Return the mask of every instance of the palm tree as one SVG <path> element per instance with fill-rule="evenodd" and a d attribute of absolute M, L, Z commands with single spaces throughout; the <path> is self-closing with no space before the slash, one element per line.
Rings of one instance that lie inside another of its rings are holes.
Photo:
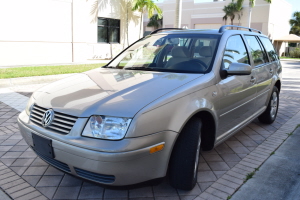
<path fill-rule="evenodd" d="M 231 3 L 226 6 L 224 6 L 223 10 L 225 13 L 224 18 L 223 16 L 223 20 L 225 20 L 225 24 L 226 24 L 228 17 L 229 17 L 231 21 L 231 25 L 233 25 L 233 21 L 235 17 L 235 15 L 238 11 L 237 12 L 237 7 L 236 3 L 233 2 Z"/>
<path fill-rule="evenodd" d="M 225 20 L 225 25 L 227 25 L 227 21 L 228 17 L 226 13 L 225 14 L 223 17 L 224 22 Z M 223 10 L 225 13 L 224 9 Z"/>
<path fill-rule="evenodd" d="M 238 26 L 240 26 L 240 22 L 241 18 L 243 15 L 243 7 L 238 5 L 237 3 L 236 6 L 236 12 L 238 16 L 238 20 L 239 20 Z"/>
<path fill-rule="evenodd" d="M 148 22 L 147 27 L 154 27 L 155 30 L 159 28 L 160 27 L 162 27 L 162 22 L 163 22 L 162 18 L 159 18 L 158 14 L 154 14 L 150 19 L 149 24 Z"/>
<path fill-rule="evenodd" d="M 249 29 L 250 27 L 251 21 L 252 9 L 255 5 L 256 0 L 249 0 L 249 9 L 248 24 Z M 238 7 L 241 7 L 244 1 L 245 0 L 237 0 L 237 3 Z M 272 3 L 272 0 L 264 0 L 268 3 Z"/>
<path fill-rule="evenodd" d="M 148 13 L 148 17 L 149 19 L 153 16 L 154 12 L 157 12 L 158 16 L 158 18 L 162 18 L 162 10 L 152 1 L 154 0 L 133 0 L 133 4 L 132 11 L 137 11 L 141 12 L 140 30 L 140 39 L 141 37 L 142 30 L 143 16 L 144 12 L 147 11 Z"/>
<path fill-rule="evenodd" d="M 292 20 L 291 18 L 289 22 L 291 26 L 290 34 L 294 34 L 300 36 L 300 12 L 294 12 L 293 17 L 293 18 Z"/>

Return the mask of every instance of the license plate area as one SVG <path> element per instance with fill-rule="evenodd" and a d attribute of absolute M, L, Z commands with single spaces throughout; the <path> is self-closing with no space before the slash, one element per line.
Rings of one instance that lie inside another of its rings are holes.
<path fill-rule="evenodd" d="M 52 145 L 52 140 L 48 139 L 45 138 L 37 135 L 33 133 L 32 132 L 33 145 L 33 149 L 40 154 L 41 154 L 48 157 L 53 158 L 55 157 Z"/>

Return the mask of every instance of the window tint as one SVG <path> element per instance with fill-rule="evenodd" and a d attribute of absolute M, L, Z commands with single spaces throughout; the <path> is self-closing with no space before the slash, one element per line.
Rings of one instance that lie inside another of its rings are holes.
<path fill-rule="evenodd" d="M 110 19 L 102 18 L 98 18 L 98 42 L 111 43 L 119 43 L 120 41 L 120 20 L 116 19 Z"/>
<path fill-rule="evenodd" d="M 268 38 L 262 37 L 260 37 L 260 39 L 264 46 L 271 60 L 271 61 L 275 61 L 279 59 L 278 58 L 273 46 L 271 42 Z"/>
<path fill-rule="evenodd" d="M 254 63 L 255 66 L 268 62 L 268 60 L 264 50 L 260 45 L 257 40 L 255 36 L 245 36 L 246 40 L 247 40 L 247 44 L 249 45 L 251 53 Z"/>
<path fill-rule="evenodd" d="M 226 45 L 225 52 L 223 58 L 224 67 L 227 69 L 228 69 L 230 64 L 233 63 L 242 63 L 249 64 L 249 59 L 248 54 L 243 41 L 240 35 L 234 35 L 236 36 L 231 36 L 228 40 Z"/>

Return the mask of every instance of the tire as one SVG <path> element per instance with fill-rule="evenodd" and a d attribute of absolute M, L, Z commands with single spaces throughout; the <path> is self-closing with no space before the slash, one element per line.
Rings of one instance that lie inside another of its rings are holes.
<path fill-rule="evenodd" d="M 272 124 L 275 120 L 277 115 L 279 102 L 279 92 L 277 87 L 275 86 L 274 85 L 273 89 L 269 102 L 267 108 L 258 118 L 261 123 L 268 124 Z"/>
<path fill-rule="evenodd" d="M 193 189 L 197 181 L 197 176 L 199 160 L 200 149 L 201 141 L 201 128 L 202 126 L 201 119 L 195 117 L 190 120 L 187 123 L 180 133 L 173 149 L 169 165 L 169 176 L 170 184 L 175 188 L 185 190 L 189 190 Z"/>

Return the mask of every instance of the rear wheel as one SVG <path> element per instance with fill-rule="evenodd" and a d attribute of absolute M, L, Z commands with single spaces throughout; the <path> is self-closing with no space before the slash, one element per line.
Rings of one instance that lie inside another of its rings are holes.
<path fill-rule="evenodd" d="M 279 92 L 277 87 L 275 86 L 274 85 L 273 89 L 268 106 L 264 113 L 263 113 L 258 117 L 259 121 L 266 124 L 270 124 L 274 122 L 276 118 L 278 110 L 279 100 Z"/>
<path fill-rule="evenodd" d="M 201 128 L 202 124 L 200 118 L 194 117 L 187 123 L 181 132 L 175 144 L 170 161 L 169 176 L 170 180 L 170 184 L 175 188 L 185 190 L 189 190 L 193 189 L 197 181 L 197 175 L 199 159 L 200 150 L 201 142 Z"/>

